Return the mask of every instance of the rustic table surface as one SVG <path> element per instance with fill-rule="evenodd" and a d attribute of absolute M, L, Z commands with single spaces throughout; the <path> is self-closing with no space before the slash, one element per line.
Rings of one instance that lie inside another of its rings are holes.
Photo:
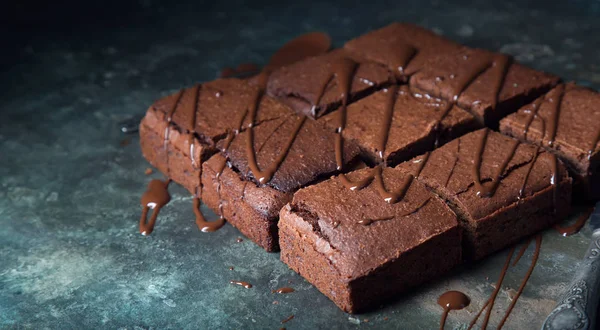
<path fill-rule="evenodd" d="M 449 289 L 464 291 L 473 299 L 469 308 L 449 314 L 447 328 L 465 327 L 489 296 L 507 255 L 505 250 L 476 264 L 466 266 L 441 279 L 424 286 L 375 311 L 355 316 L 343 313 L 323 295 L 278 260 L 278 254 L 267 254 L 248 240 L 236 242 L 241 233 L 229 225 L 212 234 L 200 233 L 195 226 L 190 195 L 177 185 L 171 185 L 172 202 L 164 208 L 154 233 L 147 238 L 138 234 L 139 200 L 148 180 L 161 174 L 143 175 L 148 165 L 140 153 L 138 136 L 121 134 L 118 121 L 142 113 L 155 99 L 196 82 L 214 79 L 221 68 L 247 62 L 263 63 L 285 41 L 307 31 L 320 30 L 330 33 L 337 46 L 352 37 L 394 21 L 415 22 L 468 45 L 507 52 L 526 64 L 594 88 L 600 88 L 600 2 L 579 0 L 557 5 L 544 1 L 458 1 L 332 2 L 294 4 L 232 1 L 207 4 L 191 1 L 187 5 L 163 4 L 151 0 L 129 3 L 112 1 L 91 7 L 80 4 L 19 8 L 4 13 L 3 46 L 0 56 L 0 230 L 0 328 L 220 328 L 313 329 L 362 328 L 437 329 L 442 309 L 435 303 L 439 295 Z M 544 233 L 539 263 L 505 327 L 509 329 L 538 329 L 569 281 L 591 234 L 586 228 L 574 236 L 563 238 L 551 229 Z M 492 313 L 491 324 L 496 327 L 528 267 L 533 250 L 531 245 L 520 263 L 509 270 Z M 283 286 L 292 286 L 297 292 L 286 295 L 271 294 L 271 290 Z M 249 290 L 228 283 L 231 279 L 248 281 L 255 286 Z M 281 321 L 293 314 L 295 318 L 283 325 Z"/>

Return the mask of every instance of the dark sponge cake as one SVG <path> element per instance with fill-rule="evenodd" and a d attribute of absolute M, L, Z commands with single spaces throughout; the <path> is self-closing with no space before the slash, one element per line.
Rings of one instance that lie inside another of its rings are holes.
<path fill-rule="evenodd" d="M 329 176 L 337 171 L 334 148 L 335 134 L 327 131 L 314 121 L 295 115 L 289 115 L 278 119 L 264 122 L 253 129 L 253 142 L 258 168 L 263 171 L 274 163 L 285 149 L 285 144 L 293 134 L 296 125 L 302 121 L 301 127 L 284 159 L 268 182 L 262 183 L 250 169 L 248 147 L 248 129 L 241 132 L 235 137 L 228 149 L 213 157 L 221 160 L 211 159 L 204 164 L 202 178 L 204 203 L 216 212 L 221 208 L 226 219 L 243 233 L 268 251 L 278 251 L 277 230 L 278 213 L 282 206 L 290 200 L 293 192 L 304 186 Z M 353 144 L 347 143 L 344 150 L 345 164 L 351 163 L 357 156 L 360 150 Z M 217 176 L 222 157 L 226 157 L 229 165 L 222 174 Z M 217 147 L 222 147 L 225 141 L 220 141 Z"/>
<path fill-rule="evenodd" d="M 517 112 L 507 117 L 500 122 L 500 131 L 521 140 L 541 146 L 560 157 L 570 169 L 573 176 L 577 181 L 578 186 L 588 199 L 600 199 L 600 148 L 598 144 L 600 137 L 600 94 L 590 89 L 569 83 L 557 87 L 532 103 L 523 107 Z"/>
<path fill-rule="evenodd" d="M 269 79 L 267 90 L 268 94 L 286 104 L 298 113 L 316 118 L 339 107 L 342 102 L 342 95 L 337 84 L 337 79 L 332 79 L 335 65 L 345 58 L 353 59 L 350 54 L 342 49 L 336 49 L 326 54 L 310 58 L 279 69 L 272 73 Z M 378 89 L 391 83 L 391 76 L 387 68 L 374 62 L 361 62 L 357 60 L 358 64 L 353 74 L 349 98 L 350 102 L 357 100 L 373 92 Z"/>
<path fill-rule="evenodd" d="M 518 241 L 551 225 L 569 215 L 571 196 L 571 180 L 564 165 L 551 154 L 531 145 L 518 143 L 518 141 L 487 129 L 482 129 L 463 136 L 430 153 L 428 157 L 420 156 L 397 167 L 411 173 L 417 172 L 416 168 L 423 167 L 417 179 L 443 198 L 453 207 L 465 232 L 465 247 L 464 254 L 467 259 L 478 259 Z M 497 188 L 493 194 L 485 193 L 496 182 Z M 483 187 L 477 187 L 477 175 Z"/>
<path fill-rule="evenodd" d="M 459 44 L 444 38 L 438 35 L 433 32 L 413 24 L 405 23 L 392 23 L 390 25 L 363 35 L 349 41 L 344 45 L 344 49 L 358 58 L 382 64 L 389 68 L 401 80 L 406 81 L 410 75 L 420 70 L 428 59 L 437 55 L 451 52 L 461 47 Z"/>
<path fill-rule="evenodd" d="M 304 277 L 346 312 L 356 312 L 376 307 L 381 302 L 447 271 L 461 262 L 461 234 L 455 214 L 441 199 L 427 190 L 424 185 L 414 181 L 402 202 L 391 204 L 386 202 L 372 186 L 356 191 L 348 189 L 335 177 L 318 184 L 299 190 L 291 203 L 282 209 L 279 224 L 281 252 L 281 260 Z M 383 173 L 386 185 L 393 190 L 404 182 L 407 176 L 397 169 L 386 168 Z M 363 169 L 348 174 L 349 179 L 357 180 L 370 174 L 373 169 Z M 374 222 L 365 226 L 369 220 Z"/>
<path fill-rule="evenodd" d="M 193 193 L 200 184 L 200 175 L 201 163 L 217 151 L 216 143 L 225 137 L 228 131 L 234 129 L 235 123 L 243 118 L 257 88 L 243 80 L 235 79 L 221 79 L 185 89 L 156 101 L 147 111 L 140 125 L 140 140 L 142 152 L 147 160 L 154 166 Z M 263 122 L 286 116 L 292 113 L 290 109 L 269 97 L 263 97 L 254 125 L 259 125 Z M 244 127 L 249 123 L 249 118 L 244 118 Z"/>
<path fill-rule="evenodd" d="M 550 89 L 558 83 L 559 78 L 553 75 L 531 69 L 511 60 L 504 55 L 485 50 L 463 47 L 454 52 L 441 54 L 428 60 L 422 67 L 422 69 L 411 77 L 410 84 L 434 96 L 449 100 L 456 99 L 457 104 L 470 112 L 489 127 L 497 127 L 500 119 L 515 111 L 521 106 L 533 100 Z M 502 60 L 508 60 L 505 72 L 501 64 Z M 500 84 L 498 94 L 495 96 L 496 84 Z M 460 86 L 466 82 L 468 86 Z"/>
<path fill-rule="evenodd" d="M 396 88 L 390 88 L 379 91 L 348 106 L 347 110 L 346 127 L 343 131 L 344 140 L 352 141 L 359 145 L 362 151 L 362 155 L 372 163 L 381 162 L 380 153 L 381 138 L 387 135 L 383 156 L 383 160 L 389 165 L 394 165 L 433 149 L 435 144 L 441 145 L 468 132 L 480 128 L 479 122 L 467 111 L 455 106 L 443 117 L 443 112 L 448 103 L 438 99 L 429 97 L 425 94 L 411 92 L 407 85 Z M 339 113 L 335 112 L 322 117 L 319 121 L 324 123 L 333 132 L 338 126 Z M 391 103 L 393 107 L 389 127 L 386 128 L 387 112 Z M 395 96 L 389 94 L 395 90 L 397 91 Z"/>

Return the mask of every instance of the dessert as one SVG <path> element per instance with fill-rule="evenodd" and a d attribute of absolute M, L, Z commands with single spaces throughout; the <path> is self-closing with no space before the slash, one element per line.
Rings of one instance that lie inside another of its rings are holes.
<path fill-rule="evenodd" d="M 339 92 L 338 80 L 333 77 L 339 70 L 339 65 L 345 59 L 352 59 L 352 55 L 343 49 L 336 49 L 326 54 L 309 58 L 281 68 L 273 72 L 270 77 L 267 88 L 268 94 L 286 104 L 300 114 L 316 118 L 339 107 L 342 103 L 342 96 Z M 386 67 L 374 62 L 361 62 L 354 59 L 355 65 L 352 69 L 348 101 L 351 102 L 361 98 L 392 82 L 392 78 Z"/>
<path fill-rule="evenodd" d="M 478 259 L 509 245 L 550 226 L 568 215 L 570 210 L 571 180 L 563 164 L 552 154 L 488 129 L 482 129 L 463 136 L 430 153 L 399 165 L 398 168 L 410 173 L 416 173 L 417 179 L 447 201 L 456 213 L 465 234 L 463 255 L 468 259 Z"/>
<path fill-rule="evenodd" d="M 522 140 L 535 144 L 557 155 L 569 168 L 578 185 L 579 190 L 589 199 L 600 199 L 600 148 L 598 144 L 600 137 L 600 94 L 586 88 L 569 83 L 558 86 L 532 103 L 525 106 L 501 121 L 500 126 L 501 132 Z"/>
<path fill-rule="evenodd" d="M 352 104 L 347 107 L 346 125 L 342 133 L 344 140 L 353 142 L 360 146 L 364 158 L 374 165 L 383 159 L 388 165 L 394 165 L 433 149 L 435 145 L 441 145 L 455 138 L 481 127 L 475 117 L 457 106 L 453 106 L 448 112 L 444 114 L 445 108 L 449 105 L 442 100 L 428 97 L 424 94 L 412 93 L 408 86 L 404 85 L 399 87 L 393 86 L 375 93 Z M 339 111 L 323 116 L 319 121 L 323 122 L 333 132 L 338 126 Z"/>
<path fill-rule="evenodd" d="M 442 54 L 451 52 L 459 48 L 459 44 L 439 36 L 433 32 L 413 24 L 405 23 L 392 23 L 390 25 L 363 35 L 349 41 L 343 47 L 355 57 L 374 62 L 379 63 L 389 68 L 400 81 L 406 81 L 410 75 L 422 69 L 423 65 L 430 58 Z"/>
<path fill-rule="evenodd" d="M 443 53 L 431 58 L 423 64 L 422 69 L 410 77 L 410 84 L 434 96 L 453 101 L 476 116 L 485 125 L 493 128 L 498 126 L 499 119 L 515 111 L 521 106 L 531 101 L 557 84 L 559 77 L 531 69 L 513 61 L 509 56 L 480 49 L 463 47 L 450 53 Z"/>
<path fill-rule="evenodd" d="M 251 129 L 247 129 L 237 134 L 227 148 L 204 163 L 202 177 L 203 193 L 202 198 L 204 203 L 227 220 L 252 240 L 268 251 L 278 251 L 277 226 L 279 210 L 289 201 L 296 190 L 322 178 L 326 178 L 337 170 L 334 148 L 334 134 L 327 131 L 314 121 L 293 114 L 278 119 L 265 122 Z M 358 154 L 358 147 L 349 143 L 344 146 L 345 164 L 351 163 Z M 229 165 L 218 172 L 226 158 Z M 221 141 L 216 145 L 222 149 L 227 141 Z M 253 143 L 253 148 L 248 147 L 249 138 Z"/>
<path fill-rule="evenodd" d="M 201 163 L 217 151 L 216 143 L 225 137 L 234 126 L 233 122 L 238 121 L 243 117 L 245 127 L 250 121 L 245 116 L 248 107 L 258 88 L 242 80 L 236 79 L 220 79 L 181 90 L 157 101 L 148 110 L 140 125 L 140 140 L 143 156 L 155 167 L 194 194 L 200 185 L 200 175 Z M 266 96 L 262 101 L 254 125 L 259 125 L 263 122 L 289 115 L 291 111 L 285 106 Z"/>
<path fill-rule="evenodd" d="M 461 262 L 461 235 L 455 214 L 439 197 L 429 192 L 424 185 L 414 182 L 409 188 L 403 201 L 396 203 L 387 203 L 372 185 L 357 191 L 348 190 L 338 177 L 334 178 L 300 190 L 294 195 L 293 201 L 282 209 L 279 222 L 281 253 L 281 260 L 304 277 L 345 311 L 354 312 L 373 307 L 407 289 L 443 273 Z M 387 187 L 395 190 L 403 185 L 408 176 L 396 169 L 386 168 L 383 172 Z M 372 169 L 361 169 L 347 175 L 350 180 L 360 181 L 369 175 Z"/>

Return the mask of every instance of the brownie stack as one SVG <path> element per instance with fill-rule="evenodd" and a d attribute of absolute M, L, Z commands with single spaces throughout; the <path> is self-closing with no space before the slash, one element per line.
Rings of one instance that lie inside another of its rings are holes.
<path fill-rule="evenodd" d="M 152 104 L 140 126 L 143 155 L 157 168 L 200 198 L 203 202 L 267 251 L 281 251 L 281 259 L 347 312 L 357 312 L 444 273 L 465 260 L 479 259 L 557 222 L 569 214 L 573 175 L 578 192 L 587 198 L 598 198 L 600 114 L 599 94 L 572 84 L 562 85 L 558 77 L 525 67 L 505 55 L 462 46 L 417 26 L 396 23 L 349 41 L 343 47 L 272 71 L 264 88 L 254 80 L 222 79 L 185 89 Z"/>

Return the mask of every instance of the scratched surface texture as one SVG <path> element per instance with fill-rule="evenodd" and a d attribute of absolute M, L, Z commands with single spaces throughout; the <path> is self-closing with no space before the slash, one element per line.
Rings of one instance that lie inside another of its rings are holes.
<path fill-rule="evenodd" d="M 506 249 L 476 264 L 466 266 L 441 279 L 413 291 L 373 312 L 354 316 L 342 312 L 324 296 L 278 260 L 278 254 L 267 254 L 248 240 L 236 242 L 241 233 L 229 225 L 214 234 L 199 233 L 194 223 L 190 195 L 177 185 L 171 185 L 172 202 L 164 208 L 154 233 L 147 238 L 138 234 L 139 200 L 149 179 L 160 174 L 143 175 L 148 165 L 140 154 L 137 136 L 124 136 L 116 126 L 120 120 L 143 112 L 154 99 L 196 82 L 214 79 L 220 68 L 246 62 L 265 63 L 272 52 L 289 39 L 306 31 L 321 30 L 330 33 L 337 46 L 353 36 L 394 21 L 413 21 L 466 44 L 506 52 L 534 68 L 546 70 L 596 89 L 600 87 L 600 1 L 572 1 L 559 5 L 544 1 L 450 1 L 428 0 L 377 2 L 331 2 L 292 4 L 259 1 L 247 2 L 168 4 L 147 0 L 138 2 L 110 1 L 97 5 L 72 4 L 40 5 L 26 1 L 3 13 L 2 46 L 0 61 L 0 328 L 105 328 L 118 329 L 252 328 L 279 329 L 282 320 L 293 314 L 295 318 L 284 325 L 288 329 L 353 329 L 358 328 L 437 329 L 441 311 L 435 299 L 447 289 L 462 290 L 472 298 L 471 307 L 450 314 L 446 328 L 463 329 L 491 293 L 507 253 Z M 572 275 L 591 233 L 586 229 L 565 239 L 551 230 L 544 233 L 540 260 L 505 329 L 538 329 Z M 497 325 L 528 266 L 534 248 L 530 247 L 522 261 L 508 272 L 491 317 L 491 326 Z M 270 290 L 289 285 L 297 292 L 285 295 L 272 294 Z M 229 280 L 243 280 L 255 285 L 250 289 L 228 284 Z"/>

